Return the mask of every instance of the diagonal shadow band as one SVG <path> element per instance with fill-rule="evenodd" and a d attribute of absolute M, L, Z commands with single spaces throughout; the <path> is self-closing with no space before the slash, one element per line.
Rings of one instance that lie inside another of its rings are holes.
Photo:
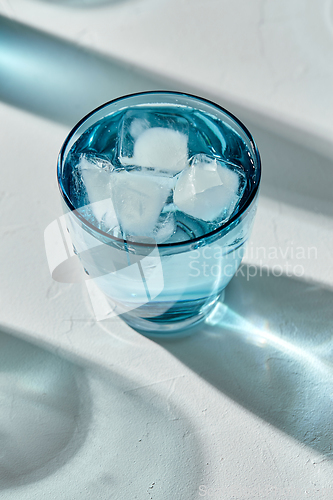
<path fill-rule="evenodd" d="M 55 473 L 75 456 L 84 445 L 91 425 L 91 394 L 85 370 L 52 353 L 6 333 L 0 328 L 0 399 L 1 403 L 0 422 L 0 491 L 37 482 Z M 5 498 L 1 492 L 0 497 Z"/>
<path fill-rule="evenodd" d="M 23 332 L 0 328 L 0 499 L 17 497 L 17 490 L 20 498 L 41 498 L 46 490 L 51 498 L 66 498 L 86 500 L 93 498 L 112 498 L 122 498 L 125 489 L 129 498 L 134 498 L 141 489 L 144 493 L 152 476 L 161 478 L 159 489 L 164 499 L 174 499 L 174 483 L 179 484 L 184 498 L 195 498 L 203 460 L 201 447 L 191 422 L 177 403 L 162 395 L 163 381 L 158 392 L 154 387 L 143 385 L 116 371 L 111 365 L 101 365 L 91 358 L 50 346 L 47 341 L 30 343 L 27 339 L 20 338 Z M 133 477 L 141 480 L 132 481 Z"/>
<path fill-rule="evenodd" d="M 65 7 L 78 9 L 91 9 L 96 8 L 103 7 L 109 4 L 113 4 L 112 5 L 124 2 L 129 0 L 40 0 L 40 2 L 60 5 L 61 7 Z"/>
<path fill-rule="evenodd" d="M 91 50 L 85 49 L 59 38 L 4 17 L 0 15 L 0 99 L 11 104 L 57 122 L 72 126 L 86 114 L 102 103 L 123 95 L 146 90 L 158 90 L 166 87 L 165 79 L 161 80 L 114 58 L 104 56 Z"/>
<path fill-rule="evenodd" d="M 215 311 L 193 336 L 176 340 L 159 340 L 158 343 L 221 391 L 239 404 L 307 446 L 315 449 L 331 460 L 333 456 L 333 345 L 332 335 L 333 313 L 333 292 L 318 285 L 285 277 L 275 277 L 259 270 L 257 275 L 249 280 L 241 276 L 235 277 L 226 290 L 225 304 L 220 303 Z"/>
<path fill-rule="evenodd" d="M 259 148 L 264 167 L 261 192 L 265 196 L 328 216 L 333 216 L 332 194 L 333 184 L 331 151 L 333 146 L 325 143 L 319 138 L 294 129 L 287 123 L 279 123 L 251 108 L 250 103 L 238 103 L 227 97 L 198 89 L 194 85 L 170 80 L 164 76 L 151 73 L 118 60 L 78 46 L 72 43 L 4 17 L 0 15 L 0 100 L 70 127 L 74 126 L 84 115 L 103 103 L 123 95 L 148 90 L 176 90 L 200 95 L 226 107 L 243 121 L 251 131 Z"/>

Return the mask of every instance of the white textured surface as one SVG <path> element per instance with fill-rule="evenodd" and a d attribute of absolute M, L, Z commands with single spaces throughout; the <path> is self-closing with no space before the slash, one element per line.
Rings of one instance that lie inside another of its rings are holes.
<path fill-rule="evenodd" d="M 327 499 L 332 497 L 332 395 L 333 211 L 333 162 L 315 152 L 318 142 L 309 148 L 298 146 L 302 127 L 327 142 L 332 131 L 331 108 L 332 68 L 327 62 L 332 55 L 331 34 L 332 9 L 328 17 L 329 2 L 250 2 L 233 2 L 232 10 L 225 2 L 187 2 L 130 0 L 88 9 L 41 2 L 7 1 L 0 5 L 4 14 L 79 42 L 199 86 L 219 95 L 222 103 L 230 94 L 240 109 L 257 105 L 264 114 L 263 126 L 258 126 L 257 114 L 249 123 L 261 151 L 264 171 L 260 203 L 246 262 L 226 292 L 227 312 L 224 308 L 194 335 L 179 341 L 154 342 L 134 332 L 119 319 L 95 323 L 85 288 L 51 281 L 43 246 L 43 229 L 62 213 L 55 176 L 55 160 L 75 113 L 75 106 L 54 86 L 55 107 L 37 108 L 49 86 L 36 77 L 31 92 L 23 103 L 15 93 L 20 86 L 1 96 L 19 107 L 1 103 L 0 272 L 0 330 L 12 334 L 8 338 L 1 334 L 0 400 L 5 409 L 0 415 L 0 435 L 3 442 L 0 453 L 0 498 L 27 500 L 38 498 L 100 499 L 249 498 Z M 288 140 L 273 134 L 275 117 L 295 124 L 295 133 Z M 14 340 L 15 335 L 40 347 L 31 347 Z M 62 51 L 57 68 L 70 63 Z M 49 357 L 48 350 L 71 361 Z M 21 107 L 37 112 L 42 118 L 17 108 Z M 87 93 L 87 106 L 94 102 Z"/>
<path fill-rule="evenodd" d="M 60 6 L 57 2 L 38 0 L 3 0 L 0 12 L 12 18 L 115 58 L 138 66 L 176 82 L 173 86 L 178 88 L 182 87 L 200 91 L 202 95 L 212 96 L 235 109 L 244 108 L 244 116 L 254 115 L 259 119 L 268 115 L 274 120 L 267 123 L 283 132 L 285 127 L 300 129 L 314 135 L 327 150 L 332 143 L 333 123 L 333 99 L 331 90 L 333 86 L 333 17 L 331 0 L 282 0 L 277 3 L 272 0 L 235 0 L 231 2 L 224 0 L 191 1 L 181 0 L 122 0 L 106 2 L 78 2 L 64 0 Z"/>

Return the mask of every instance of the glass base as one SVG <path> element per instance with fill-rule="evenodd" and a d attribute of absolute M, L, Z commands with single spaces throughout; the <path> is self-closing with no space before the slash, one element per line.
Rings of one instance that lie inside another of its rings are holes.
<path fill-rule="evenodd" d="M 131 328 L 148 337 L 154 338 L 171 337 L 173 338 L 191 335 L 193 328 L 203 321 L 211 313 L 224 291 L 223 290 L 220 294 L 200 301 L 183 301 L 174 305 L 162 315 L 149 319 L 140 315 L 143 311 L 139 308 L 129 313 L 125 313 L 120 316 Z M 188 314 L 190 310 L 193 314 Z"/>

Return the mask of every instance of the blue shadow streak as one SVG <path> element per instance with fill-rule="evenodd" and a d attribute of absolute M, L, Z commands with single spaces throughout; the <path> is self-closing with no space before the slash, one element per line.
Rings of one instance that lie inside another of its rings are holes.
<path fill-rule="evenodd" d="M 161 340 L 157 342 L 226 395 L 261 418 L 303 443 L 332 459 L 333 455 L 333 342 L 332 335 L 333 313 L 333 292 L 319 285 L 284 277 L 274 277 L 258 269 L 257 275 L 249 279 L 241 276 L 235 277 L 226 290 L 226 298 L 224 303 L 219 304 L 203 326 L 197 328 L 191 337 L 175 340 Z"/>
<path fill-rule="evenodd" d="M 172 85 L 133 66 L 102 55 L 91 50 L 85 49 L 61 39 L 4 17 L 0 15 L 0 100 L 57 122 L 72 126 L 86 114 L 96 107 L 119 96 L 146 90 L 172 89 Z"/>

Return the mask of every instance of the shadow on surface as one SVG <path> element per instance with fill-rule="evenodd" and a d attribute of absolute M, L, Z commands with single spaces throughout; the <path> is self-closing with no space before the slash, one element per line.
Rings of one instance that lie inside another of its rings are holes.
<path fill-rule="evenodd" d="M 0 490 L 38 481 L 54 472 L 70 460 L 84 443 L 89 426 L 91 400 L 84 371 L 61 358 L 21 340 L 0 332 Z"/>
<path fill-rule="evenodd" d="M 78 9 L 87 9 L 94 8 L 103 7 L 107 5 L 112 5 L 122 3 L 131 3 L 135 2 L 136 3 L 141 0 L 40 0 L 41 2 L 50 4 L 54 4 L 58 5 L 62 7 L 66 7 Z"/>
<path fill-rule="evenodd" d="M 166 83 L 139 70 L 130 65 L 82 48 L 56 37 L 0 16 L 0 99 L 10 104 L 71 127 L 86 114 L 103 103 L 123 95 L 146 90 L 154 90 L 164 88 Z"/>
<path fill-rule="evenodd" d="M 318 140 L 302 136 L 303 145 L 292 140 L 293 135 L 301 135 L 300 131 L 289 131 L 287 123 L 283 126 L 284 137 L 274 132 L 274 121 L 264 118 L 234 102 L 230 102 L 221 96 L 212 95 L 190 85 L 170 80 L 90 50 L 81 48 L 74 44 L 4 17 L 0 15 L 0 100 L 52 120 L 72 127 L 86 114 L 98 106 L 117 97 L 136 92 L 161 89 L 191 92 L 213 100 L 236 114 L 248 126 L 258 145 L 262 159 L 263 173 L 261 188 L 262 194 L 299 207 L 308 211 L 333 216 L 332 194 L 333 190 L 333 167 L 332 158 L 321 154 Z"/>
<path fill-rule="evenodd" d="M 310 446 L 328 457 L 333 459 L 333 344 L 332 335 L 333 313 L 333 292 L 317 286 L 285 277 L 276 277 L 262 273 L 258 270 L 257 276 L 248 280 L 240 275 L 234 278 L 226 290 L 225 304 L 220 303 L 214 312 L 192 337 L 176 340 L 161 340 L 157 342 L 225 394 L 244 407 L 306 445 Z"/>
<path fill-rule="evenodd" d="M 126 498 L 145 497 L 151 491 L 153 478 L 154 498 L 173 499 L 175 484 L 184 498 L 194 498 L 202 469 L 201 449 L 197 441 L 195 430 L 184 414 L 171 400 L 163 395 L 165 391 L 170 392 L 170 381 L 160 383 L 158 391 L 98 366 L 87 359 L 76 358 L 69 352 L 70 361 L 10 335 L 0 332 L 0 490 L 7 490 L 6 494 L 15 496 L 16 487 L 21 486 L 22 497 L 41 498 L 47 493 L 50 498 L 66 498 L 85 500 L 96 498 Z"/>
<path fill-rule="evenodd" d="M 309 148 L 275 134 L 266 129 L 258 127 L 255 123 L 250 123 L 249 127 L 259 148 L 262 162 L 262 176 L 261 193 L 265 196 L 293 205 L 313 213 L 321 213 L 327 216 L 333 217 L 333 205 L 332 201 L 333 183 L 333 159 L 323 155 Z"/>

